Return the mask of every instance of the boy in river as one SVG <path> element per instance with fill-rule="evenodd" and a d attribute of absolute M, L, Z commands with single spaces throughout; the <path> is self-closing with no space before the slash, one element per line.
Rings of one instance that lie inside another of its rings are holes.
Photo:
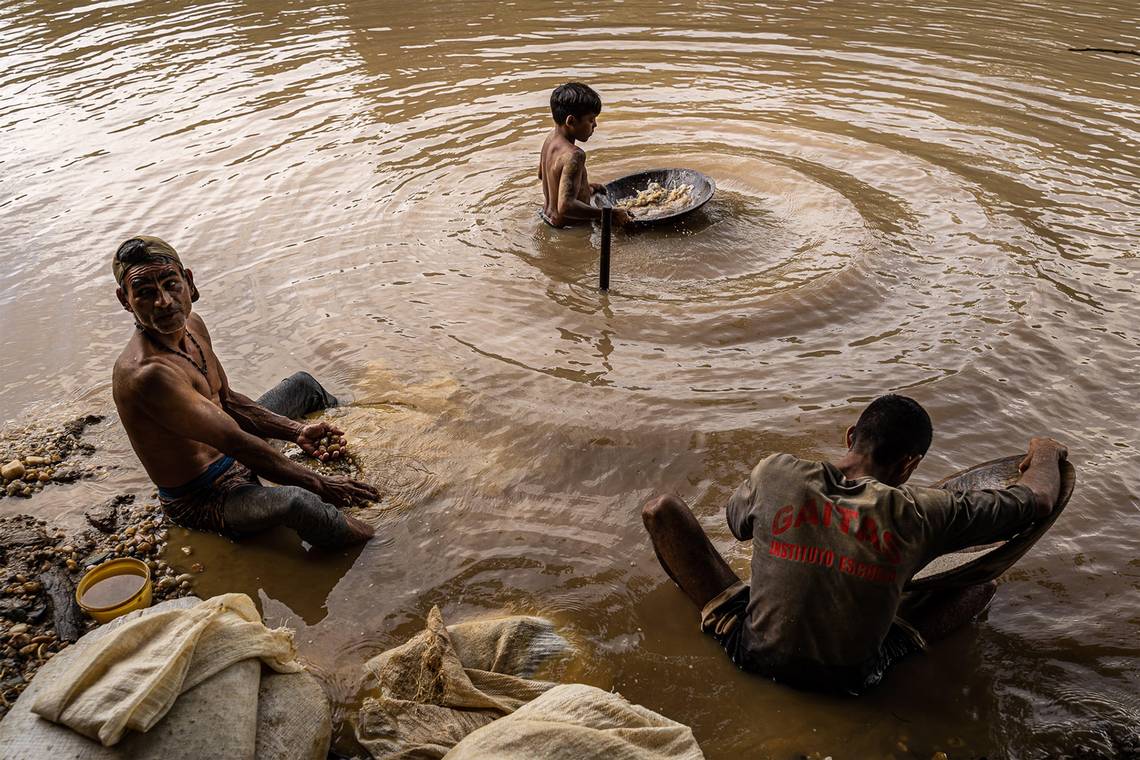
<path fill-rule="evenodd" d="M 1067 457 L 1067 449 L 1050 438 L 1032 438 L 1017 483 L 1005 489 L 958 492 L 904 485 L 929 448 L 933 432 L 929 416 L 915 400 L 889 394 L 873 401 L 846 434 L 848 451 L 837 463 L 807 461 L 779 453 L 761 460 L 729 500 L 726 510 L 729 529 L 738 540 L 752 540 L 751 586 L 742 582 L 718 553 L 682 499 L 662 495 L 644 506 L 642 516 L 659 560 L 669 576 L 701 610 L 701 629 L 715 638 L 738 667 L 799 688 L 858 694 L 879 682 L 890 664 L 961 627 L 983 611 L 997 588 L 993 582 L 957 589 L 917 593 L 902 591 L 907 581 L 936 556 L 1010 537 L 1055 509 L 1061 486 L 1060 463 Z"/>
<path fill-rule="evenodd" d="M 335 548 L 367 540 L 374 532 L 368 524 L 340 512 L 336 507 L 379 498 L 373 486 L 342 476 L 325 476 L 291 461 L 266 442 L 266 438 L 291 441 L 313 456 L 322 437 L 341 433 L 325 422 L 305 423 L 295 419 L 337 403 L 312 376 L 302 371 L 288 378 L 255 401 L 232 390 L 203 321 L 190 307 L 199 295 L 192 275 L 169 244 L 155 237 L 137 236 L 122 243 L 112 258 L 119 302 L 134 318 L 136 330 L 113 367 L 113 398 L 133 449 L 158 489 L 161 507 L 174 524 L 237 538 L 278 525 L 288 526 L 314 547 Z M 259 481 L 259 475 L 280 485 L 268 488 Z"/>
<path fill-rule="evenodd" d="M 601 99 L 594 90 L 585 84 L 571 82 L 555 88 L 551 95 L 550 106 L 555 125 L 543 144 L 538 175 L 543 184 L 544 207 L 539 216 L 554 228 L 602 218 L 602 209 L 590 204 L 591 194 L 603 191 L 603 186 L 588 182 L 585 153 L 575 142 L 586 142 L 595 130 L 597 118 L 602 108 Z M 613 208 L 612 219 L 615 224 L 624 225 L 629 223 L 631 216 L 625 209 Z"/>

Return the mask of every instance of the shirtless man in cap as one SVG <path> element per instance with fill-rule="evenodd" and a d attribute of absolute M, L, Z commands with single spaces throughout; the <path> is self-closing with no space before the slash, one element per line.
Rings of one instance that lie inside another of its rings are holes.
<path fill-rule="evenodd" d="M 231 389 L 202 318 L 192 313 L 191 304 L 199 298 L 191 270 L 184 268 L 174 248 L 156 237 L 136 236 L 120 245 L 112 261 L 119 302 L 134 316 L 136 331 L 114 365 L 113 396 L 119 415 L 134 450 L 159 491 L 161 506 L 174 523 L 235 538 L 284 524 L 316 548 L 335 548 L 367 540 L 373 533 L 372 527 L 339 511 L 337 507 L 379 498 L 375 488 L 344 476 L 325 476 L 291 461 L 265 440 L 274 439 L 294 442 L 312 456 L 321 438 L 342 432 L 324 422 L 304 423 L 295 420 L 337 402 L 312 376 L 302 372 L 289 377 L 255 402 Z M 265 477 L 280 486 L 264 487 L 257 476 Z"/>
<path fill-rule="evenodd" d="M 1005 489 L 954 492 L 904 485 L 929 449 L 933 431 L 929 416 L 917 402 L 904 396 L 887 395 L 874 400 L 847 432 L 848 452 L 835 463 L 802 460 L 787 454 L 775 454 L 760 461 L 726 504 L 728 527 L 738 540 L 752 540 L 751 585 L 740 580 L 712 544 L 688 507 L 675 495 L 662 496 L 646 504 L 641 515 L 663 568 L 701 611 L 701 629 L 715 638 L 738 667 L 799 688 L 857 694 L 878 683 L 892 663 L 961 627 L 982 612 L 995 593 L 994 582 L 937 591 L 904 593 L 906 582 L 935 556 L 1011 537 L 1056 508 L 1061 486 L 1060 464 L 1067 456 L 1066 448 L 1050 438 L 1032 438 L 1017 483 Z"/>

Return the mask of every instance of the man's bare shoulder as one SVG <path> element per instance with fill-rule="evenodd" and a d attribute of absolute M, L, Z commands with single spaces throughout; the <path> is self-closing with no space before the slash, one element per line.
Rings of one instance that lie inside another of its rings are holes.
<path fill-rule="evenodd" d="M 212 340 L 208 330 L 204 321 L 196 312 L 191 312 L 187 320 L 187 324 L 191 331 L 199 337 L 204 338 L 212 347 Z"/>
<path fill-rule="evenodd" d="M 185 374 L 174 367 L 162 357 L 151 355 L 142 350 L 132 341 L 119 356 L 115 363 L 113 371 L 113 392 L 116 400 L 123 401 L 133 396 L 169 393 L 183 386 L 193 386 Z"/>

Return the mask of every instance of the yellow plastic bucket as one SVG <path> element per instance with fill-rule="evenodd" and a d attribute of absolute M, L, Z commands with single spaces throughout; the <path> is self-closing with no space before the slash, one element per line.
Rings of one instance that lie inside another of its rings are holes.
<path fill-rule="evenodd" d="M 150 569 L 144 562 L 133 558 L 117 558 L 105 562 L 89 570 L 78 583 L 76 590 L 76 598 L 79 605 L 84 611 L 99 623 L 105 623 L 129 612 L 150 606 L 152 597 L 152 585 Z M 84 597 L 93 586 L 115 576 L 136 576 L 144 578 L 141 587 L 130 596 L 107 606 L 92 606 L 85 602 Z"/>

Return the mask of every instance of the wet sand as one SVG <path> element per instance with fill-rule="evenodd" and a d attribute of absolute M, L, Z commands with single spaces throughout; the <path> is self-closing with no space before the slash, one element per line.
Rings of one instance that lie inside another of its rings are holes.
<path fill-rule="evenodd" d="M 471 2 L 421 6 L 218 4 L 159 10 L 144 4 L 44 2 L 0 8 L 1 207 L 6 231 L 0 246 L 0 420 L 59 412 L 111 415 L 91 431 L 104 474 L 0 505 L 75 523 L 85 507 L 121 492 L 152 492 L 112 414 L 109 367 L 133 328 L 114 300 L 108 258 L 120 239 L 142 230 L 171 240 L 197 275 L 203 314 L 235 388 L 252 396 L 301 368 L 353 402 L 336 413 L 386 497 L 372 512 L 380 536 L 357 553 L 316 560 L 284 536 L 269 536 L 242 552 L 214 538 L 188 538 L 205 569 L 197 592 L 248 591 L 273 623 L 289 623 L 336 699 L 349 699 L 349 674 L 367 657 L 418 630 L 433 603 L 451 620 L 496 611 L 543 613 L 563 625 L 591 654 L 581 677 L 691 725 L 708 756 L 789 758 L 816 751 L 864 757 L 1053 757 L 1083 744 L 1095 758 L 1120 750 L 1139 721 L 1140 627 L 1140 462 L 1134 412 L 1140 336 L 1135 320 L 1140 165 L 1134 56 L 1068 52 L 1067 47 L 1138 47 L 1134 7 L 1122 2 L 885 5 L 881 3 L 676 5 Z M 742 575 L 750 549 L 733 543 L 721 516 L 723 501 L 759 457 L 774 450 L 830 458 L 863 403 L 889 389 L 918 397 L 935 417 L 935 448 L 915 476 L 921 483 L 1023 449 L 1028 435 L 1051 431 L 1069 444 L 1080 480 L 1062 520 L 1003 581 L 986 621 L 898 668 L 880 690 L 856 702 L 800 694 L 738 673 L 696 629 L 696 614 L 664 580 L 640 527 L 637 506 L 658 489 L 680 492 Z M 656 166 L 689 165 L 716 179 L 718 196 L 679 228 L 615 235 L 611 293 L 596 292 L 597 230 L 547 230 L 534 217 L 542 193 L 534 176 L 550 88 L 571 76 L 595 83 L 606 105 L 587 150 L 593 182 Z"/>

